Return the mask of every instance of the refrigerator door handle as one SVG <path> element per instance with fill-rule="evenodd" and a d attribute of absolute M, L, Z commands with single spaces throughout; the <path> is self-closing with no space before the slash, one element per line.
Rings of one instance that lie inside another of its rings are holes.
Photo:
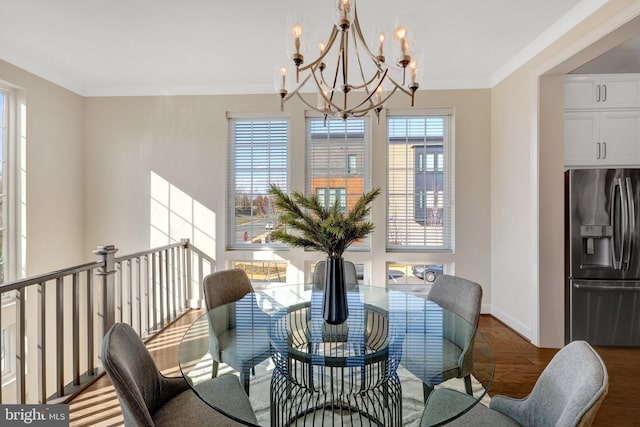
<path fill-rule="evenodd" d="M 617 178 L 612 189 L 610 204 L 610 209 L 612 232 L 612 254 L 613 268 L 617 270 L 621 269 L 622 258 L 624 249 L 624 232 L 626 229 L 626 206 L 620 206 L 615 202 L 619 200 L 619 205 L 623 205 L 625 196 L 622 187 L 622 182 L 621 178 Z"/>
<path fill-rule="evenodd" d="M 625 177 L 626 200 L 628 211 L 628 225 L 626 233 L 626 240 L 627 246 L 625 250 L 624 257 L 625 269 L 629 269 L 631 261 L 632 252 L 635 242 L 636 229 L 635 210 L 635 203 L 632 183 L 630 177 Z"/>
<path fill-rule="evenodd" d="M 588 290 L 599 291 L 614 291 L 635 292 L 640 292 L 640 287 L 632 286 L 614 286 L 598 285 L 578 284 L 574 283 L 573 286 L 576 289 L 585 290 L 590 291 Z"/>

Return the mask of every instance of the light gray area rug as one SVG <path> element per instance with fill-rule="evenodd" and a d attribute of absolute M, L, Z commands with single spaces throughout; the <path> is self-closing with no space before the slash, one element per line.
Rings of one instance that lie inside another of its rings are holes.
<path fill-rule="evenodd" d="M 271 375 L 275 365 L 268 359 L 256 366 L 256 375 L 251 377 L 250 390 L 250 399 L 260 425 L 266 427 L 270 426 L 270 389 Z M 423 408 L 423 383 L 400 365 L 398 372 L 402 385 L 402 426 L 413 427 L 419 426 Z M 315 425 L 320 426 L 325 425 L 330 426 L 375 425 L 368 420 L 357 416 L 355 420 L 349 415 L 343 416 L 327 410 L 323 417 L 316 417 L 324 422 L 316 422 Z M 444 387 L 454 389 L 465 394 L 464 382 L 460 379 L 451 379 L 436 387 L 437 388 Z M 480 383 L 473 379 L 472 383 L 474 394 L 479 397 L 484 391 Z M 220 374 L 233 371 L 221 364 L 220 369 Z M 307 426 L 312 425 L 307 421 L 301 420 L 296 426 Z M 489 398 L 486 394 L 481 403 L 488 405 Z"/>

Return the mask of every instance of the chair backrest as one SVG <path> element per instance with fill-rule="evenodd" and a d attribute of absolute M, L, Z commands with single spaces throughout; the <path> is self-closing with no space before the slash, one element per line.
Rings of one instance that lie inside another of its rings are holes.
<path fill-rule="evenodd" d="M 457 314 L 463 318 L 472 325 L 477 326 L 479 320 L 482 297 L 482 288 L 478 283 L 459 277 L 447 275 L 441 275 L 436 278 L 429 292 L 427 299 L 437 303 L 444 308 Z"/>
<path fill-rule="evenodd" d="M 224 304 L 239 300 L 248 293 L 253 292 L 253 288 L 249 279 L 245 271 L 241 269 L 230 269 L 215 272 L 208 275 L 204 278 L 203 282 L 205 301 L 207 309 L 210 310 Z"/>
<path fill-rule="evenodd" d="M 155 363 L 144 344 L 130 325 L 123 323 L 116 323 L 109 330 L 103 338 L 101 357 L 104 368 L 111 379 L 121 405 L 126 426 L 154 426 L 152 414 L 165 403 L 163 399 L 163 378 L 159 372 Z"/>
<path fill-rule="evenodd" d="M 596 414 L 608 391 L 608 375 L 606 367 L 600 357 L 590 345 L 584 341 L 574 341 L 564 347 L 556 354 L 540 376 L 527 400 L 526 419 L 516 421 L 526 425 L 545 425 L 562 427 L 591 425 Z"/>
<path fill-rule="evenodd" d="M 314 288 L 322 290 L 324 289 L 326 270 L 326 261 L 323 260 L 316 263 L 313 276 L 313 284 Z M 346 260 L 343 262 L 344 266 L 344 271 L 345 283 L 348 289 L 349 288 L 359 284 L 357 276 L 356 268 L 354 263 Z"/>

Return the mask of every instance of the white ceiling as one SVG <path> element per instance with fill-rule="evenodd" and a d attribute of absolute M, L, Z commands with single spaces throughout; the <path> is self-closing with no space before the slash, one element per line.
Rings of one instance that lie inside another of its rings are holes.
<path fill-rule="evenodd" d="M 284 55 L 291 17 L 301 17 L 308 21 L 304 34 L 317 34 L 326 37 L 331 29 L 335 1 L 327 0 L 0 0 L 0 58 L 84 96 L 193 94 L 274 93 L 274 68 Z M 380 27 L 392 31 L 397 16 L 410 15 L 414 20 L 417 50 L 425 60 L 421 88 L 484 88 L 492 86 L 607 1 L 599 0 L 359 0 L 358 11 L 363 30 L 374 34 Z"/>

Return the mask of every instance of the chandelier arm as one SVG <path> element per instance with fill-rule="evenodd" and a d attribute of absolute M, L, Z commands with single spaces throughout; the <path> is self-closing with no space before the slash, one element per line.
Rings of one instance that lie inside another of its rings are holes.
<path fill-rule="evenodd" d="M 413 94 L 411 90 L 409 90 L 405 89 L 402 85 L 398 83 L 390 76 L 389 75 L 389 80 L 393 85 L 404 93 L 409 96 L 412 96 Z"/>
<path fill-rule="evenodd" d="M 331 87 L 330 102 L 331 103 L 333 102 L 333 98 L 336 91 L 336 86 L 340 68 L 342 52 L 343 50 L 341 46 L 339 53 L 338 51 L 338 58 L 334 75 L 333 83 Z"/>
<path fill-rule="evenodd" d="M 349 34 L 348 31 L 343 31 L 341 35 L 341 56 L 342 68 L 343 90 L 343 110 L 347 111 L 348 103 L 348 93 L 349 89 L 348 84 L 348 38 Z"/>
<path fill-rule="evenodd" d="M 362 32 L 359 22 L 357 11 L 357 6 L 354 10 L 353 28 L 355 26 L 355 32 L 357 37 L 360 41 L 365 49 L 368 55 L 373 59 L 375 63 L 379 63 L 377 56 L 372 53 L 367 44 Z"/>
<path fill-rule="evenodd" d="M 370 85 L 377 79 L 380 78 L 380 73 L 376 72 L 370 80 L 366 82 L 361 85 L 350 85 L 353 90 L 365 89 Z M 369 93 L 369 90 L 367 90 L 367 93 Z M 383 72 L 386 73 L 386 70 Z M 364 75 L 363 78 L 364 80 Z"/>
<path fill-rule="evenodd" d="M 357 33 L 358 37 L 365 49 L 367 53 L 371 58 L 376 66 L 382 71 L 381 64 L 376 55 L 373 54 L 371 50 L 370 50 L 362 32 L 357 14 L 357 7 L 355 11 L 354 24 L 355 30 Z M 384 62 L 384 66 L 398 72 L 403 71 L 404 67 L 395 66 L 395 65 Z"/>
<path fill-rule="evenodd" d="M 283 103 L 285 103 L 301 90 L 300 89 L 307 83 L 307 81 L 311 78 L 311 74 L 309 74 L 297 87 L 296 89 L 291 92 L 288 93 L 283 99 Z"/>
<path fill-rule="evenodd" d="M 326 111 L 320 109 L 308 102 L 298 91 L 294 92 L 305 105 L 315 111 L 326 115 Z"/>
<path fill-rule="evenodd" d="M 367 83 L 362 65 L 362 61 L 360 55 L 360 51 L 358 47 L 357 39 L 358 35 L 356 33 L 356 38 L 354 38 L 354 45 L 358 67 L 362 81 L 363 81 L 363 85 L 357 88 L 358 89 L 363 88 L 368 95 L 361 105 L 367 102 L 371 105 L 365 110 L 368 111 L 375 108 L 374 102 L 371 99 L 372 96 L 380 87 L 386 76 L 388 69 L 384 71 L 382 77 L 380 77 L 380 67 L 374 74 L 371 79 Z M 369 86 L 376 78 L 380 78 L 376 86 L 372 92 L 369 91 Z M 366 51 L 370 54 L 371 52 L 369 51 L 365 41 L 361 37 L 361 41 Z M 360 106 L 355 106 L 354 110 L 358 108 Z"/>
<path fill-rule="evenodd" d="M 362 109 L 357 109 L 362 103 L 358 106 L 350 110 L 353 114 L 358 114 L 362 113 L 366 114 L 368 112 L 384 105 L 391 96 L 396 92 L 397 88 L 393 88 L 380 102 L 371 105 L 366 108 Z"/>
<path fill-rule="evenodd" d="M 338 32 L 337 28 L 334 26 L 326 46 L 323 54 L 322 54 L 312 62 L 304 66 L 298 68 L 299 72 L 302 72 L 312 68 L 322 62 L 322 61 L 331 49 L 336 39 Z"/>
<path fill-rule="evenodd" d="M 323 97 L 323 98 L 327 104 L 326 110 L 322 110 L 316 107 L 312 107 L 316 111 L 324 113 L 326 115 L 328 111 L 333 113 L 346 112 L 350 114 L 350 110 L 345 109 L 347 108 L 342 108 L 333 102 L 333 95 L 335 91 L 335 83 L 330 97 L 327 97 L 321 87 L 313 69 L 312 70 L 310 76 L 313 76 L 315 83 L 319 90 L 319 95 Z M 310 105 L 305 99 L 303 102 L 308 105 Z M 336 81 L 337 79 L 338 70 L 336 70 Z"/>
<path fill-rule="evenodd" d="M 368 96 L 359 104 L 350 109 L 350 111 L 362 111 L 357 109 L 369 101 L 370 105 L 365 111 L 368 111 L 379 106 L 385 102 L 381 102 L 377 104 L 370 102 L 371 99 L 381 85 L 385 78 L 388 70 L 386 70 L 376 86 L 374 90 L 369 92 L 367 88 L 367 92 Z M 390 94 L 384 99 L 386 100 Z"/>

